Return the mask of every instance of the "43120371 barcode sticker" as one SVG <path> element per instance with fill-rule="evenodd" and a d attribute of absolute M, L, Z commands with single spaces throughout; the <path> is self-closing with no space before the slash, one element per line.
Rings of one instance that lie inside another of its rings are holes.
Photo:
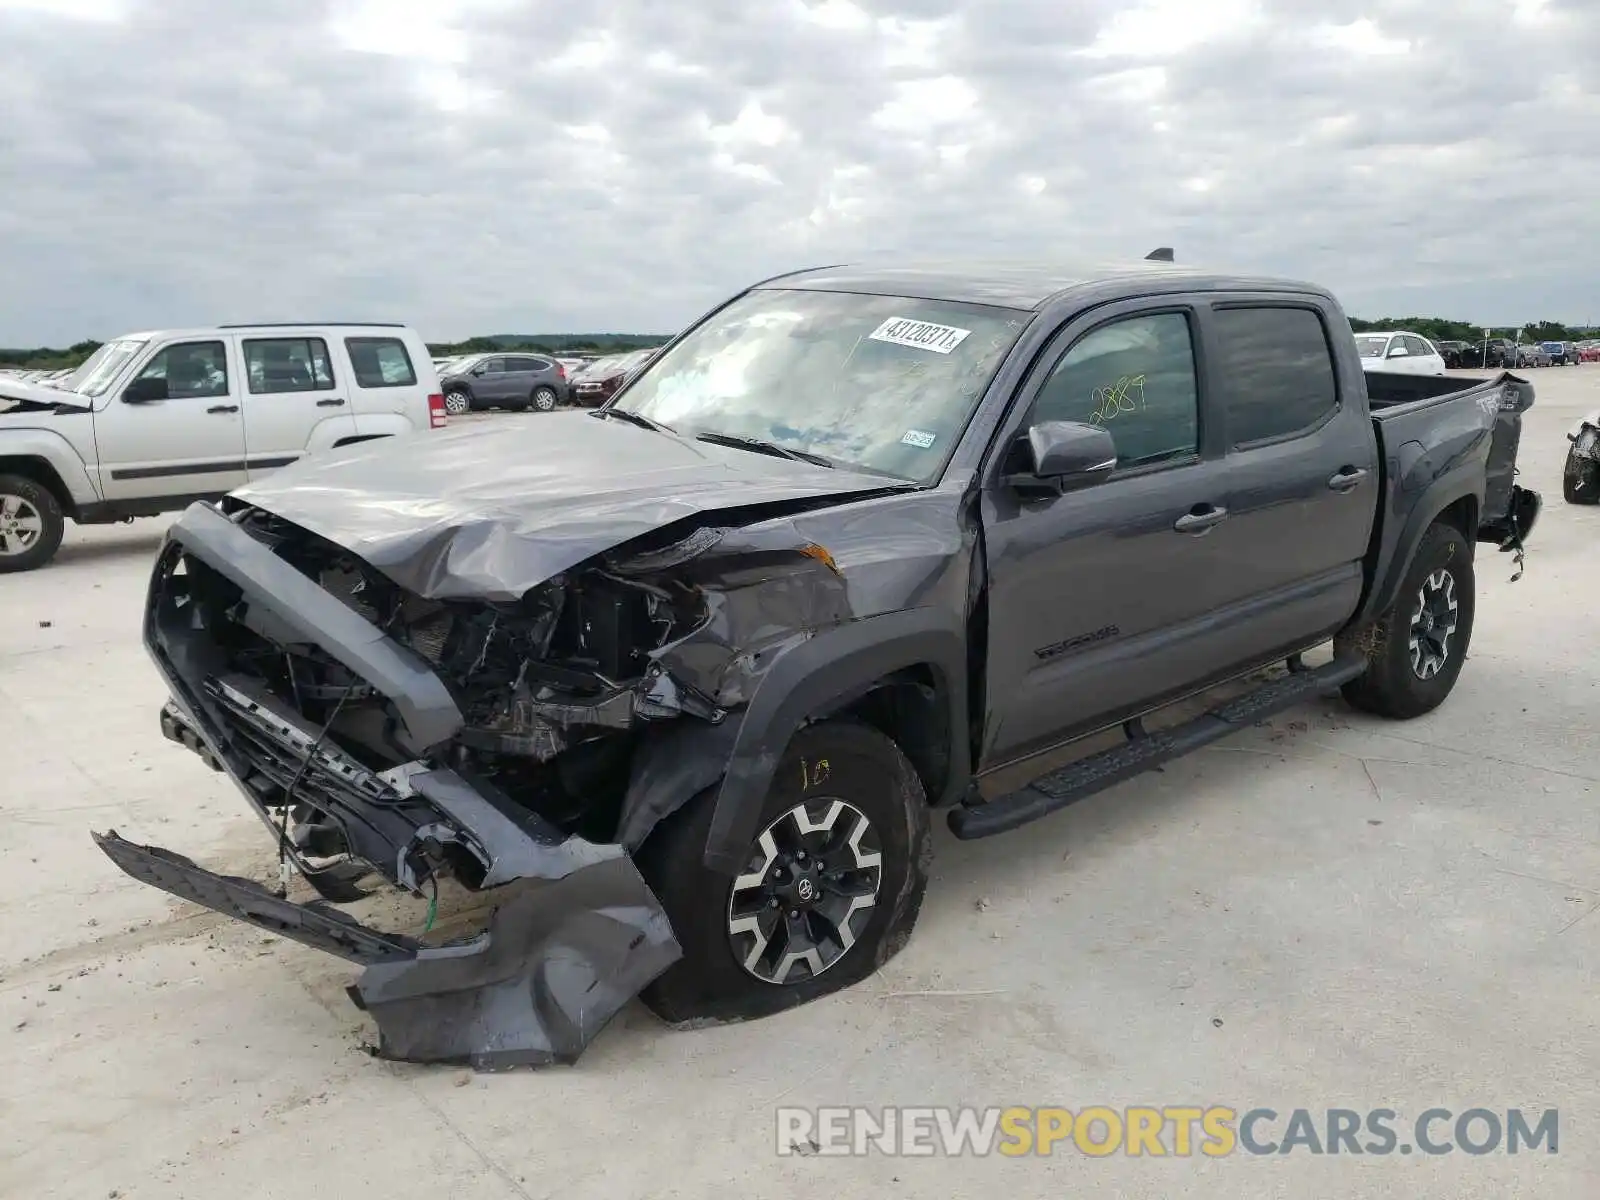
<path fill-rule="evenodd" d="M 891 317 L 883 322 L 874 332 L 868 335 L 869 339 L 944 354 L 950 353 L 970 334 L 970 330 L 901 317 Z"/>

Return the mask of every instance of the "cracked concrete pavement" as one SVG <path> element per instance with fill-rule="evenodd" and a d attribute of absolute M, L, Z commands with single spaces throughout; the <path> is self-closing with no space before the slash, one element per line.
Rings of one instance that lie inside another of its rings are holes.
<path fill-rule="evenodd" d="M 1523 436 L 1524 481 L 1547 497 L 1523 581 L 1509 585 L 1510 557 L 1484 550 L 1472 655 L 1455 694 L 1438 713 L 1401 725 L 1364 717 L 1333 701 L 1308 706 L 1009 836 L 966 845 L 940 831 L 929 899 L 909 948 L 877 977 L 841 996 L 756 1024 L 672 1033 L 630 1005 L 575 1068 L 483 1076 L 381 1063 L 362 1050 L 371 1030 L 345 998 L 346 964 L 180 904 L 121 875 L 90 843 L 90 828 L 172 847 L 212 868 L 270 876 L 273 849 L 230 786 L 157 733 L 162 689 L 137 640 L 144 584 L 162 522 L 71 532 L 56 564 L 38 573 L 0 578 L 1 830 L 6 838 L 0 892 L 1 1197 L 258 1198 L 335 1194 L 502 1197 L 994 1195 L 1228 1196 L 1591 1197 L 1600 1193 L 1600 983 L 1599 689 L 1591 645 L 1600 568 L 1600 511 L 1563 505 L 1559 473 L 1568 424 L 1600 401 L 1600 367 L 1530 371 L 1540 394 Z M 960 1105 L 1181 1104 L 1398 1110 L 1404 1123 L 1429 1107 L 1561 1109 L 1559 1154 L 1096 1160 L 1066 1149 L 1045 1160 L 778 1157 L 775 1105 Z"/>

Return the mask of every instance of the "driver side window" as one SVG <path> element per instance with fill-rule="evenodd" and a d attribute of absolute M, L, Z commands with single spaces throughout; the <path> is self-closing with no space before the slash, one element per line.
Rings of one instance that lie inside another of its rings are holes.
<path fill-rule="evenodd" d="M 166 347 L 155 355 L 139 374 L 138 379 L 166 379 L 168 397 L 172 399 L 225 397 L 229 395 L 227 361 L 223 341 L 204 341 L 174 344 Z"/>
<path fill-rule="evenodd" d="M 1037 398 L 1028 424 L 1044 421 L 1074 421 L 1106 429 L 1115 442 L 1120 467 L 1191 455 L 1198 450 L 1198 391 L 1191 333 L 1187 317 L 1179 312 L 1127 318 L 1101 327 L 1080 338 L 1058 362 Z"/>

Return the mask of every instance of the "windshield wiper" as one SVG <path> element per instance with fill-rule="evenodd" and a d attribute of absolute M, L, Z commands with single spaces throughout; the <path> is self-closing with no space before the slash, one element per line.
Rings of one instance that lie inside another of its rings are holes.
<path fill-rule="evenodd" d="M 710 431 L 695 434 L 696 440 L 743 449 L 829 468 L 834 468 L 834 463 L 826 457 L 784 446 L 776 442 L 748 436 Z"/>
<path fill-rule="evenodd" d="M 636 412 L 614 408 L 601 408 L 593 411 L 591 415 L 598 417 L 614 417 L 652 431 L 659 432 L 676 433 L 670 427 L 652 420 Z"/>

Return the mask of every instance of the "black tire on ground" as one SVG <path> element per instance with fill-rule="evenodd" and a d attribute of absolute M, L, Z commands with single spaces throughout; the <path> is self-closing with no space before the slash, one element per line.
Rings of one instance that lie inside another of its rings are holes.
<path fill-rule="evenodd" d="M 1563 498 L 1567 503 L 1577 505 L 1592 505 L 1600 502 L 1600 461 L 1579 454 L 1575 446 L 1569 449 L 1563 472 Z"/>
<path fill-rule="evenodd" d="M 807 825 L 833 818 L 831 834 L 809 834 L 807 873 L 816 871 L 819 846 L 826 857 L 815 912 L 800 912 L 797 926 L 791 925 L 789 901 L 765 896 L 766 882 L 736 891 L 736 879 L 708 870 L 701 862 L 718 790 L 712 787 L 658 825 L 634 858 L 665 910 L 685 956 L 641 993 L 645 1004 L 668 1024 L 752 1019 L 776 1013 L 845 988 L 869 976 L 905 945 L 920 908 L 933 855 L 928 804 L 919 778 L 896 744 L 876 730 L 853 722 L 831 721 L 803 728 L 792 739 L 761 808 L 744 880 L 784 878 L 788 897 L 805 894 L 805 881 L 798 869 L 785 876 L 783 851 L 794 847 L 792 812 L 805 812 Z M 868 890 L 876 883 L 876 903 L 845 921 L 854 940 L 815 938 L 824 948 L 814 960 L 792 962 L 785 934 L 793 926 L 814 934 L 819 914 L 841 912 L 841 898 Z M 880 854 L 879 867 L 835 873 L 841 861 L 850 866 L 863 860 L 862 847 Z M 763 848 L 762 839 L 768 830 L 779 855 L 774 861 Z M 730 927 L 759 921 L 762 928 L 736 933 Z M 768 946 L 768 958 L 753 954 L 759 940 Z M 813 972 L 823 953 L 834 955 Z M 864 834 L 859 828 L 862 816 L 871 826 Z M 771 981 L 781 971 L 785 982 Z"/>
<path fill-rule="evenodd" d="M 533 391 L 530 400 L 531 406 L 536 410 L 542 412 L 552 411 L 557 407 L 558 399 L 557 393 L 553 389 L 546 386 L 541 386 Z"/>
<path fill-rule="evenodd" d="M 1459 530 L 1437 522 L 1425 532 L 1391 608 L 1368 625 L 1339 635 L 1335 643 L 1336 655 L 1364 653 L 1369 662 L 1365 674 L 1343 686 L 1344 699 L 1359 710 L 1394 719 L 1410 719 L 1434 710 L 1450 694 L 1461 671 L 1470 644 L 1475 608 L 1473 548 Z"/>
<path fill-rule="evenodd" d="M 55 495 L 46 487 L 30 477 L 0 474 L 0 573 L 15 573 L 39 568 L 49 562 L 58 551 L 64 535 L 65 517 Z"/>
<path fill-rule="evenodd" d="M 449 415 L 461 415 L 472 411 L 472 401 L 470 393 L 462 389 L 454 389 L 446 394 L 446 410 Z"/>

